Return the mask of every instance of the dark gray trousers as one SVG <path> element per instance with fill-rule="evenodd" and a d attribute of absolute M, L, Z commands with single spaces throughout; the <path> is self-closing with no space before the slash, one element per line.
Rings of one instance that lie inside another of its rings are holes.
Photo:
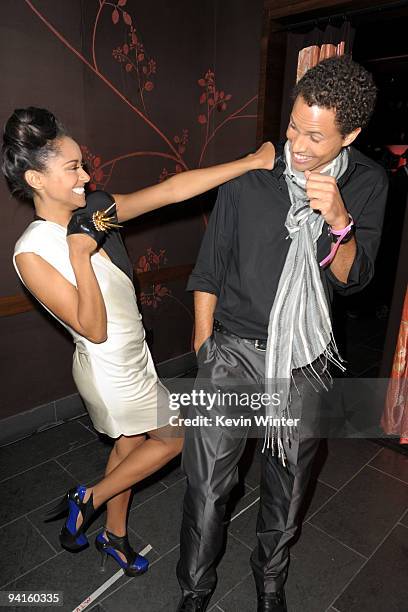
<path fill-rule="evenodd" d="M 177 566 L 177 575 L 183 594 L 193 593 L 207 594 L 214 590 L 217 578 L 216 563 L 223 546 L 225 511 L 230 492 L 238 481 L 238 464 L 246 445 L 249 428 L 214 425 L 200 428 L 186 427 L 182 464 L 187 477 L 187 489 L 184 500 L 180 545 L 180 559 Z M 280 589 L 286 580 L 289 561 L 289 546 L 298 528 L 300 508 L 309 480 L 312 463 L 320 441 L 309 434 L 319 419 L 320 395 L 302 373 L 294 373 L 294 380 L 298 390 L 292 389 L 291 410 L 293 417 L 302 418 L 302 409 L 308 413 L 307 425 L 300 429 L 289 447 L 285 446 L 288 461 L 286 468 L 268 451 L 262 455 L 261 496 L 257 525 L 258 544 L 250 557 L 258 592 L 272 592 Z M 199 368 L 194 388 L 211 393 L 234 391 L 227 379 L 239 380 L 240 390 L 249 393 L 264 392 L 265 352 L 257 349 L 251 344 L 215 331 L 199 350 L 197 358 Z M 186 416 L 210 416 L 213 420 L 217 415 L 236 416 L 245 412 L 241 406 L 216 405 L 209 411 L 205 406 L 191 407 Z"/>

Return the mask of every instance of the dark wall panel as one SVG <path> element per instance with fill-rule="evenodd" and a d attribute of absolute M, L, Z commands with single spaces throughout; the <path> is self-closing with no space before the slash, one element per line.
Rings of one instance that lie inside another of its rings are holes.
<path fill-rule="evenodd" d="M 13 108 L 34 105 L 48 107 L 65 123 L 71 134 L 81 144 L 92 175 L 93 186 L 113 192 L 129 192 L 154 183 L 173 173 L 238 157 L 255 146 L 260 33 L 262 10 L 262 0 L 205 0 L 201 2 L 156 0 L 144 4 L 133 0 L 110 3 L 97 0 L 3 0 L 0 30 L 2 89 L 0 119 L 3 124 Z M 33 312 L 0 319 L 2 388 L 8 384 L 8 392 L 3 396 L 2 417 L 60 398 L 76 390 L 71 377 L 72 342 L 56 325 L 36 308 Z M 212 193 L 189 202 L 172 206 L 128 223 L 124 233 L 131 260 L 141 271 L 194 263 L 206 220 L 216 194 Z M 140 307 L 150 339 L 154 359 L 159 362 L 190 351 L 193 322 L 192 297 L 184 291 L 186 278 L 138 288 Z M 33 216 L 30 208 L 11 199 L 2 180 L 0 190 L 3 205 L 0 232 L 0 255 L 2 259 L 0 297 L 18 294 L 23 291 L 10 262 L 13 245 Z M 217 96 L 215 103 L 207 102 Z"/>

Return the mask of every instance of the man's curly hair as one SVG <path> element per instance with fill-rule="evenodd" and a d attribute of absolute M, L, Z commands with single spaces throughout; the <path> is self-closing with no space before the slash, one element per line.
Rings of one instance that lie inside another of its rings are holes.
<path fill-rule="evenodd" d="M 377 91 L 372 75 L 363 67 L 355 62 L 348 56 L 340 56 L 323 60 L 314 67 L 308 70 L 296 85 L 293 91 L 293 98 L 296 99 L 300 94 L 309 106 L 315 105 L 329 109 L 335 109 L 336 124 L 343 137 L 350 133 L 358 127 L 362 128 L 366 126 L 373 112 L 375 104 Z"/>

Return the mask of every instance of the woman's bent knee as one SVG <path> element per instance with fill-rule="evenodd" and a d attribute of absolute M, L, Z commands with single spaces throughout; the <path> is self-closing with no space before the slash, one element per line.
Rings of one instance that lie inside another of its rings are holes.
<path fill-rule="evenodd" d="M 146 438 L 145 434 L 138 434 L 133 436 L 122 436 L 116 439 L 113 449 L 118 459 L 122 460 L 126 458 L 132 451 L 145 442 Z"/>

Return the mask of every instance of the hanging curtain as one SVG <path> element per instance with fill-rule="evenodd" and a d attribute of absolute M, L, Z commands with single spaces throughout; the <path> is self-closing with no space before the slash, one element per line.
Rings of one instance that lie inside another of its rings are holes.
<path fill-rule="evenodd" d="M 408 291 L 406 291 L 401 321 L 392 370 L 387 392 L 385 409 L 381 421 L 381 425 L 386 434 L 400 436 L 400 444 L 408 444 Z"/>
<path fill-rule="evenodd" d="M 281 124 L 281 138 L 284 138 L 292 105 L 291 92 L 295 84 L 304 74 L 308 70 L 324 59 L 337 55 L 351 54 L 355 31 L 351 26 L 350 22 L 345 20 L 340 26 L 329 24 L 325 26 L 316 26 L 305 32 L 289 32 L 288 35 L 283 92 Z"/>
<path fill-rule="evenodd" d="M 344 55 L 345 51 L 345 41 L 341 40 L 338 44 L 325 43 L 320 46 L 318 45 L 312 45 L 301 50 L 298 55 L 298 61 L 296 81 L 299 81 L 309 69 L 313 67 L 323 60 L 331 57 Z"/>

